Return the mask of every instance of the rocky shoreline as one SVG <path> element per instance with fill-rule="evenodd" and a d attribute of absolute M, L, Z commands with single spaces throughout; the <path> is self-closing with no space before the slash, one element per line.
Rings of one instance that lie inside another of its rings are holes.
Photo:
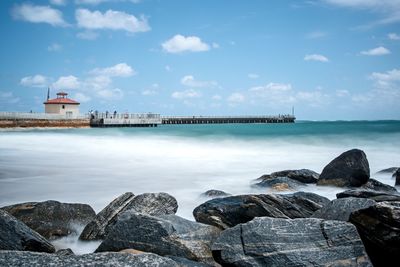
<path fill-rule="evenodd" d="M 331 201 L 323 196 L 312 193 L 231 195 L 220 190 L 209 190 L 202 195 L 211 199 L 193 209 L 194 222 L 175 215 L 178 209 L 178 200 L 166 193 L 147 193 L 138 195 L 128 192 L 119 196 L 97 214 L 89 205 L 64 203 L 52 201 L 22 203 L 0 208 L 0 266 L 194 266 L 392 266 L 397 264 L 400 250 L 400 195 L 395 187 L 381 183 L 371 178 L 368 160 L 364 152 L 356 148 L 345 152 L 330 162 L 320 174 L 310 170 L 286 170 L 264 175 L 255 181 L 253 186 L 278 191 L 294 190 L 304 184 L 328 185 L 343 188 L 343 192 L 337 194 L 337 198 Z M 83 255 L 75 255 L 71 249 L 56 250 L 50 241 L 72 234 L 80 234 L 79 238 L 82 242 L 97 240 L 102 242 L 95 252 Z M 396 185 L 400 185 L 400 169 L 395 167 L 381 171 L 393 175 Z M 76 232 L 75 223 L 85 226 L 81 234 Z"/>

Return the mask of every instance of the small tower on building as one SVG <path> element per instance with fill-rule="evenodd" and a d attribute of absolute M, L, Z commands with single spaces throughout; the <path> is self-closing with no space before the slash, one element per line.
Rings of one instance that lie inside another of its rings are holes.
<path fill-rule="evenodd" d="M 68 93 L 62 92 L 56 93 L 57 97 L 58 98 L 50 99 L 49 100 L 49 95 L 48 93 L 48 98 L 46 102 L 44 102 L 45 108 L 45 113 L 50 114 L 57 114 L 64 115 L 68 118 L 72 118 L 78 116 L 79 114 L 79 107 L 80 103 L 74 100 L 67 98 Z"/>

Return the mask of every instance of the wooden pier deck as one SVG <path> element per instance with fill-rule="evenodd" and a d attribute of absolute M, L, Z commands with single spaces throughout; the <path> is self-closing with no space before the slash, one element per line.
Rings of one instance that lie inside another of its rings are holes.
<path fill-rule="evenodd" d="M 101 113 L 99 114 L 92 114 L 90 122 L 91 127 L 155 127 L 161 124 L 221 124 L 244 123 L 294 123 L 296 118 L 291 115 L 263 116 L 162 116 L 159 114 L 148 113 L 142 114 L 115 114 Z"/>

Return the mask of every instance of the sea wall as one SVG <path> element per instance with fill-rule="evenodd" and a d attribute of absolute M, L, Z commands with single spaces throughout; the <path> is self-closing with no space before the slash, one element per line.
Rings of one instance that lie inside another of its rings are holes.
<path fill-rule="evenodd" d="M 0 128 L 7 128 L 24 127 L 22 128 L 31 127 L 68 127 L 81 128 L 90 127 L 90 120 L 88 119 L 62 119 L 58 120 L 38 119 L 0 119 Z"/>

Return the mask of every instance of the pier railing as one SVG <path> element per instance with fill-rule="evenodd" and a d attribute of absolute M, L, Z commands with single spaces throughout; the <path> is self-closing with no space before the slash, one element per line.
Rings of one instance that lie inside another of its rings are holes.
<path fill-rule="evenodd" d="M 17 112 L 0 112 L 0 119 L 13 120 L 22 119 L 26 119 L 47 120 L 62 120 L 85 119 L 89 119 L 89 114 L 70 115 L 54 114 L 45 113 Z"/>

